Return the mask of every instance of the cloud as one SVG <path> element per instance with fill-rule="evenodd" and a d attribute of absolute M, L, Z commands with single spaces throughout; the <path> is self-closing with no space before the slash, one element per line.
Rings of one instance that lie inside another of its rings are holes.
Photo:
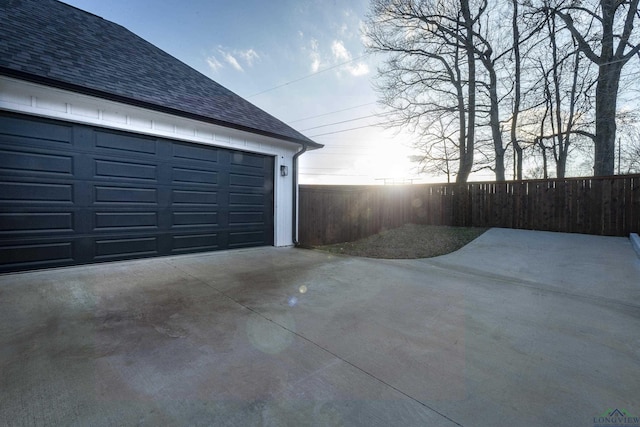
<path fill-rule="evenodd" d="M 349 34 L 349 26 L 345 23 L 343 23 L 341 27 L 339 29 L 339 34 L 342 36 L 348 36 Z"/>
<path fill-rule="evenodd" d="M 220 51 L 225 61 L 235 69 L 241 72 L 244 72 L 244 70 L 235 57 L 229 52 L 225 52 L 221 50 Z"/>
<path fill-rule="evenodd" d="M 309 55 L 311 60 L 311 71 L 314 73 L 319 71 L 321 64 L 321 56 L 319 50 L 319 44 L 316 39 L 312 39 L 310 43 L 311 51 Z"/>
<path fill-rule="evenodd" d="M 216 56 L 211 56 L 206 59 L 207 63 L 211 69 L 215 72 L 224 67 L 223 64 L 218 61 L 215 57 Z"/>
<path fill-rule="evenodd" d="M 316 73 L 315 72 L 319 71 L 321 63 L 319 57 L 315 57 L 317 58 L 313 58 L 312 62 L 311 67 L 312 72 Z"/>
<path fill-rule="evenodd" d="M 246 67 L 252 67 L 256 61 L 258 61 L 261 57 L 255 50 L 251 48 L 244 50 L 236 50 L 238 49 L 231 50 L 222 46 L 218 46 L 218 57 L 214 55 L 209 56 L 206 60 L 211 70 L 215 72 L 221 69 L 225 68 L 225 63 L 237 71 L 244 72 Z"/>
<path fill-rule="evenodd" d="M 334 40 L 331 47 L 332 52 L 336 60 L 347 61 L 351 60 L 351 55 L 345 47 L 342 41 Z"/>
<path fill-rule="evenodd" d="M 303 47 L 303 50 L 310 60 L 310 69 L 313 74 L 328 68 L 338 68 L 336 73 L 340 74 L 346 71 L 352 76 L 357 77 L 369 74 L 370 70 L 369 66 L 364 62 L 355 62 L 358 58 L 354 59 L 342 40 L 334 40 L 330 46 L 330 53 L 325 49 L 321 49 L 320 42 L 316 39 L 311 39 L 308 43 L 307 47 Z"/>
<path fill-rule="evenodd" d="M 347 50 L 342 41 L 338 40 L 334 40 L 331 47 L 332 52 L 335 60 L 342 62 L 349 62 L 353 60 L 351 53 Z M 358 63 L 350 63 L 345 65 L 345 67 L 351 75 L 356 77 L 368 74 L 370 70 L 369 71 L 369 67 L 366 63 L 360 62 Z"/>
<path fill-rule="evenodd" d="M 360 76 L 368 74 L 370 70 L 368 65 L 364 63 L 359 63 L 355 64 L 351 64 L 347 66 L 347 68 L 351 74 L 351 75 L 356 76 Z"/>
<path fill-rule="evenodd" d="M 259 59 L 260 57 L 257 52 L 253 49 L 250 49 L 242 51 L 237 51 L 237 53 L 244 61 L 249 67 L 253 66 L 254 61 Z"/>

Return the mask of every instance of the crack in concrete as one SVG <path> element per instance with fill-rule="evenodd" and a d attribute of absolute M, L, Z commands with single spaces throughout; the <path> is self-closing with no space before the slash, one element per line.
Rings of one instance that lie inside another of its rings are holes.
<path fill-rule="evenodd" d="M 246 309 L 267 321 L 300 338 L 334 357 L 335 358 L 361 372 L 371 378 L 388 387 L 436 414 L 449 421 L 457 426 L 464 427 L 464 426 L 438 410 L 424 402 L 412 396 L 364 369 L 308 338 L 269 318 L 260 312 L 236 300 L 210 283 L 202 279 L 192 275 L 192 274 L 176 265 L 172 264 L 167 260 L 166 262 L 172 267 L 187 275 L 197 281 L 214 290 L 224 297 L 236 304 Z"/>

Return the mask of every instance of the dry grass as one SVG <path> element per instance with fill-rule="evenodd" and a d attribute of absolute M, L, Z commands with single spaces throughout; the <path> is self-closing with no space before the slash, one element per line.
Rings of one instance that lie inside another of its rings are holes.
<path fill-rule="evenodd" d="M 404 259 L 427 258 L 446 254 L 458 250 L 485 232 L 487 228 L 454 227 L 407 224 L 398 228 L 387 230 L 375 235 L 357 241 L 314 247 L 320 250 L 348 255 L 374 258 L 395 259 Z"/>

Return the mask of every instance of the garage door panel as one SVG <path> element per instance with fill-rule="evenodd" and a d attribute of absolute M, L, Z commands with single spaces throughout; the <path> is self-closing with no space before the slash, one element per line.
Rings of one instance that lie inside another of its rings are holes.
<path fill-rule="evenodd" d="M 191 161 L 195 161 L 205 167 L 207 167 L 206 163 L 219 163 L 220 159 L 220 151 L 219 149 L 203 146 L 191 145 L 176 143 L 172 143 L 172 156 L 178 162 L 185 159 Z"/>
<path fill-rule="evenodd" d="M 0 265 L 0 271 L 10 271 L 18 269 L 31 268 L 41 268 L 54 265 L 67 265 L 75 262 L 74 255 L 74 243 L 71 241 L 62 241 L 60 242 L 48 242 L 44 243 L 34 242 L 17 242 L 13 244 L 9 243 L 0 247 L 0 260 L 2 260 L 2 265 Z"/>
<path fill-rule="evenodd" d="M 180 167 L 174 167 L 172 170 L 172 182 L 176 184 L 181 184 L 185 183 L 199 185 L 218 185 L 219 181 L 218 172 L 211 170 Z"/>
<path fill-rule="evenodd" d="M 236 175 L 240 177 L 244 176 L 249 177 L 262 178 L 268 174 L 265 167 L 259 168 L 242 168 L 237 166 L 233 166 L 230 171 L 229 171 L 231 175 Z"/>
<path fill-rule="evenodd" d="M 113 160 L 97 159 L 95 162 L 95 177 L 99 178 L 118 179 L 133 180 L 158 181 L 158 167 L 153 164 L 138 162 L 129 162 Z"/>
<path fill-rule="evenodd" d="M 44 142 L 49 147 L 52 141 L 57 144 L 63 144 L 70 145 L 72 140 L 73 126 L 56 122 L 35 121 L 30 118 L 26 118 L 14 116 L 0 116 L 0 134 L 17 136 L 23 138 L 29 138 L 34 146 Z"/>
<path fill-rule="evenodd" d="M 234 152 L 231 157 L 231 165 L 235 167 L 245 168 L 248 169 L 252 168 L 257 169 L 263 169 L 265 166 L 265 157 L 261 155 L 257 155 L 248 153 L 238 152 Z"/>
<path fill-rule="evenodd" d="M 70 183 L 23 182 L 19 181 L 0 181 L 0 185 L 2 189 L 0 192 L 0 205 L 32 204 L 41 205 L 44 203 L 55 205 L 65 204 L 64 205 L 72 204 L 74 200 L 74 184 Z"/>
<path fill-rule="evenodd" d="M 94 185 L 94 200 L 97 205 L 127 205 L 131 204 L 150 205 L 158 205 L 158 189 L 147 187 L 146 188 L 118 186 Z"/>
<path fill-rule="evenodd" d="M 257 206 L 264 207 L 266 203 L 265 197 L 262 192 L 249 193 L 229 192 L 229 206 L 232 207 L 255 207 Z"/>
<path fill-rule="evenodd" d="M 212 251 L 220 249 L 219 240 L 219 233 L 202 233 L 198 234 L 178 234 L 172 236 L 172 253 L 180 253 L 202 251 Z"/>
<path fill-rule="evenodd" d="M 232 211 L 229 214 L 229 226 L 237 226 L 256 225 L 261 226 L 265 225 L 264 212 L 262 211 L 248 211 L 244 212 Z"/>
<path fill-rule="evenodd" d="M 174 212 L 172 216 L 172 227 L 204 226 L 215 227 L 219 225 L 219 212 L 207 211 L 205 212 Z"/>
<path fill-rule="evenodd" d="M 40 213 L 28 212 L 0 212 L 0 236 L 11 236 L 28 234 L 47 233 L 70 233 L 74 231 L 74 216 L 73 212 L 44 212 Z"/>
<path fill-rule="evenodd" d="M 264 178 L 260 176 L 256 176 L 241 174 L 233 174 L 233 172 L 230 176 L 229 183 L 230 187 L 239 187 L 260 188 L 264 188 Z"/>
<path fill-rule="evenodd" d="M 141 154 L 156 155 L 158 150 L 156 139 L 141 137 L 143 136 L 130 136 L 125 134 L 100 131 L 96 131 L 95 136 L 96 140 L 95 144 L 97 148 L 103 148 L 114 153 L 122 153 L 126 155 L 129 153 Z"/>
<path fill-rule="evenodd" d="M 96 239 L 94 244 L 95 250 L 95 260 L 106 260 L 121 259 L 144 256 L 150 256 L 159 255 L 158 244 L 158 236 L 140 237 L 120 237 Z"/>
<path fill-rule="evenodd" d="M 213 208 L 218 205 L 218 191 L 193 190 L 173 189 L 171 199 L 174 206 L 206 206 Z"/>
<path fill-rule="evenodd" d="M 251 247 L 261 245 L 267 238 L 263 230 L 258 230 L 254 231 L 229 231 L 229 237 L 228 248 L 234 248 Z"/>
<path fill-rule="evenodd" d="M 105 230 L 114 231 L 122 231 L 134 229 L 155 230 L 159 230 L 158 212 L 96 212 L 94 216 L 95 231 L 101 231 Z"/>
<path fill-rule="evenodd" d="M 34 174 L 53 174 L 65 176 L 72 176 L 74 160 L 71 155 L 64 156 L 51 154 L 41 151 L 19 147 L 13 147 L 0 150 L 0 169 L 5 173 L 18 174 L 22 175 L 26 174 L 30 176 Z"/>

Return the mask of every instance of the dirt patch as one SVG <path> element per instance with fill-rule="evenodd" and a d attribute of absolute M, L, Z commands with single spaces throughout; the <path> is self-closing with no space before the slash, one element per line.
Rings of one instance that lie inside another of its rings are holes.
<path fill-rule="evenodd" d="M 427 258 L 446 254 L 458 250 L 485 232 L 488 228 L 456 227 L 407 224 L 400 227 L 383 231 L 378 234 L 356 241 L 315 247 L 320 250 L 354 256 L 390 259 L 404 259 Z"/>

